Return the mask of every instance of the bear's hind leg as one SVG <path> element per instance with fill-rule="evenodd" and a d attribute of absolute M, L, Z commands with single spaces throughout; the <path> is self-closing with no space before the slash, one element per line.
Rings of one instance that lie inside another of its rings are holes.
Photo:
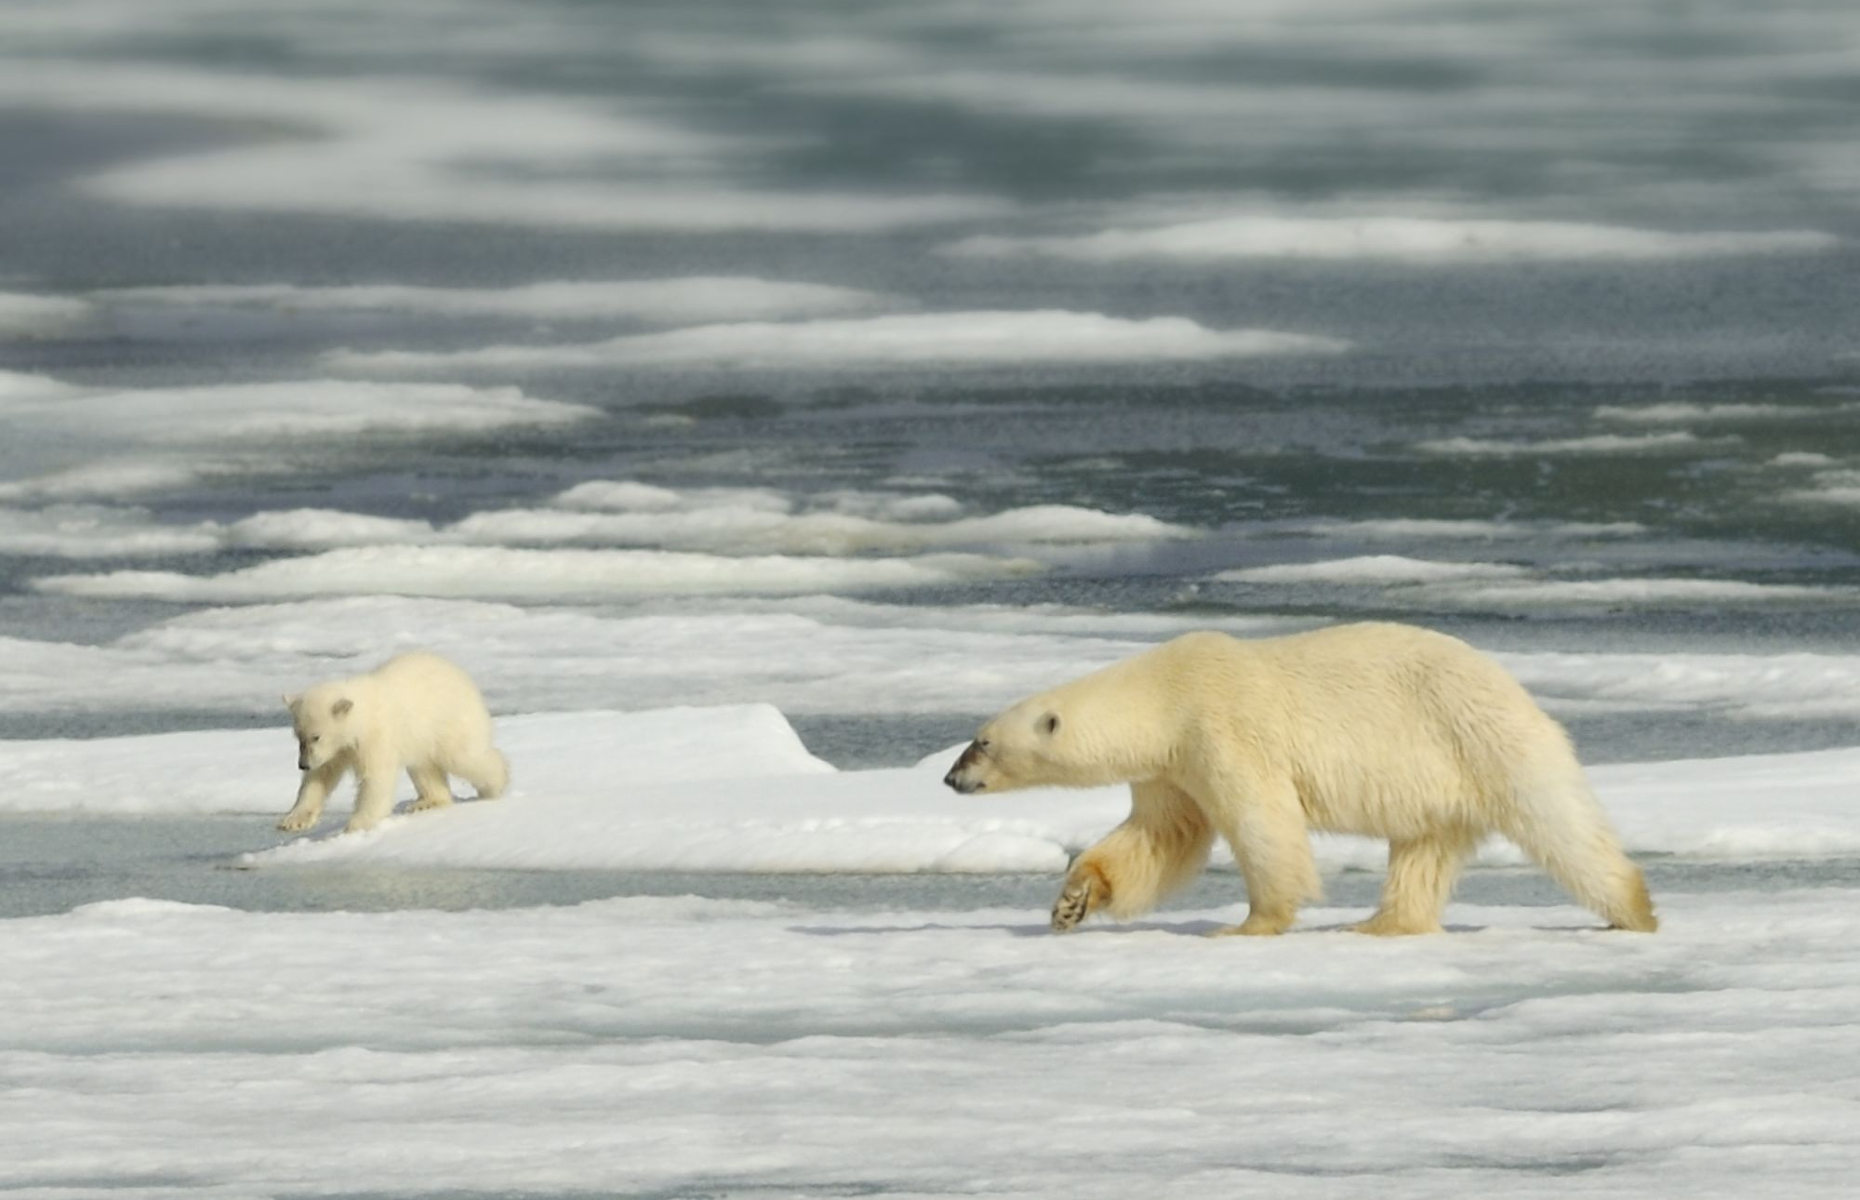
<path fill-rule="evenodd" d="M 1132 783 L 1132 813 L 1127 820 L 1077 858 L 1053 908 L 1050 922 L 1055 932 L 1069 931 L 1095 910 L 1106 909 L 1117 919 L 1128 919 L 1151 909 L 1158 900 L 1182 886 L 1203 868 L 1214 832 L 1198 805 L 1185 792 L 1161 780 Z"/>
<path fill-rule="evenodd" d="M 1419 838 L 1390 840 L 1388 871 L 1377 912 L 1354 928 L 1356 932 L 1380 936 L 1397 936 L 1441 932 L 1440 917 L 1464 861 L 1478 839 L 1471 831 L 1450 828 Z"/>
<path fill-rule="evenodd" d="M 509 783 L 509 770 L 507 761 L 502 753 L 493 747 L 487 747 L 451 765 L 451 772 L 471 783 L 479 799 L 493 799 L 503 794 Z"/>
<path fill-rule="evenodd" d="M 1586 784 L 1572 771 L 1560 779 L 1519 792 L 1516 811 L 1503 830 L 1577 900 L 1605 918 L 1612 928 L 1651 933 L 1657 931 L 1658 921 L 1641 871 L 1624 853 L 1618 839 Z"/>
<path fill-rule="evenodd" d="M 433 764 L 423 764 L 409 768 L 408 773 L 415 787 L 417 798 L 408 808 L 409 812 L 425 811 L 451 805 L 453 801 L 446 772 Z"/>
<path fill-rule="evenodd" d="M 1323 891 L 1311 851 L 1302 807 L 1294 787 L 1289 781 L 1232 788 L 1222 832 L 1232 849 L 1246 884 L 1250 912 L 1243 923 L 1215 931 L 1213 936 L 1270 936 L 1284 933 L 1295 921 L 1297 909 L 1304 901 L 1321 897 Z"/>

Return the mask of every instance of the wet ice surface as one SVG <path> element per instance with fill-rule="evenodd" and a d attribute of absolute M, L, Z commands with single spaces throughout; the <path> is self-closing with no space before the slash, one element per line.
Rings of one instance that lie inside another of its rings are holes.
<path fill-rule="evenodd" d="M 1037 924 L 1059 890 L 1059 873 L 948 873 L 773 872 L 438 866 L 391 862 L 326 862 L 265 871 L 246 869 L 243 858 L 279 843 L 274 817 L 140 816 L 127 819 L 78 815 L 15 814 L 0 816 L 0 918 L 53 915 L 100 901 L 140 897 L 261 912 L 364 912 L 422 909 L 449 911 L 574 904 L 613 897 L 694 895 L 714 899 L 783 902 L 818 908 L 885 911 L 902 908 L 929 911 L 1016 907 Z M 1754 861 L 1697 860 L 1655 855 L 1641 858 L 1653 892 L 1767 891 L 1798 888 L 1860 888 L 1860 858 L 1765 859 Z M 1456 894 L 1468 904 L 1553 906 L 1566 900 L 1554 884 L 1532 867 L 1487 866 L 1471 869 Z M 1165 913 L 1224 909 L 1235 920 L 1244 913 L 1244 885 L 1230 867 L 1221 865 L 1163 904 Z M 1379 871 L 1354 868 L 1326 875 L 1327 902 L 1369 912 L 1382 883 Z"/>

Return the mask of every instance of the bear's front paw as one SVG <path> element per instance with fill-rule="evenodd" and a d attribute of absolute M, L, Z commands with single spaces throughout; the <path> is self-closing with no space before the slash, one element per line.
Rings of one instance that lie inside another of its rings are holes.
<path fill-rule="evenodd" d="M 305 812 L 301 813 L 293 811 L 280 820 L 277 825 L 277 829 L 286 832 L 301 832 L 312 828 L 320 818 L 320 812 Z"/>
<path fill-rule="evenodd" d="M 1101 880 L 1095 871 L 1077 871 L 1068 881 L 1054 904 L 1051 915 L 1051 928 L 1056 933 L 1068 932 L 1078 925 L 1102 902 L 1104 889 Z"/>
<path fill-rule="evenodd" d="M 449 794 L 420 797 L 407 808 L 408 812 L 422 812 L 448 806 L 453 803 L 453 799 Z"/>

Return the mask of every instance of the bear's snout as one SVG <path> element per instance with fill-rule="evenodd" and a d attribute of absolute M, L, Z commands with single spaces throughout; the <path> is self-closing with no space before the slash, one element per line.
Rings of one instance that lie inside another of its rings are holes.
<path fill-rule="evenodd" d="M 983 789 L 985 785 L 975 776 L 975 769 L 984 751 L 983 744 L 979 739 L 970 744 L 961 754 L 943 779 L 944 784 L 960 794 L 970 794 Z"/>

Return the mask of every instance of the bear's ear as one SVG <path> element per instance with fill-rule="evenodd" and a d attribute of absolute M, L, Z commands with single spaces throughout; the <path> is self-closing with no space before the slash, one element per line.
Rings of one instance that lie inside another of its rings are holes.
<path fill-rule="evenodd" d="M 346 697 L 337 700 L 332 706 L 331 711 L 332 716 L 340 718 L 350 712 L 353 706 L 352 701 Z"/>
<path fill-rule="evenodd" d="M 1049 737 L 1055 735 L 1060 725 L 1060 717 L 1055 713 L 1049 711 L 1040 718 L 1037 724 L 1037 728 L 1042 735 Z"/>
<path fill-rule="evenodd" d="M 302 698 L 301 695 L 284 694 L 281 698 L 284 705 L 291 713 L 296 714 Z"/>

